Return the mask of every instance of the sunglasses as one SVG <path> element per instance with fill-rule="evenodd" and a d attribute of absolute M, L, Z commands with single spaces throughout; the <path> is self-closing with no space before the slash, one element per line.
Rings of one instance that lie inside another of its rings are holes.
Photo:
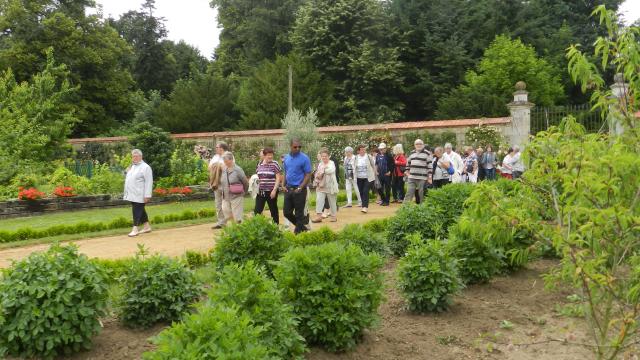
<path fill-rule="evenodd" d="M 291 148 L 296 149 L 300 149 L 303 147 L 301 146 L 294 146 Z"/>

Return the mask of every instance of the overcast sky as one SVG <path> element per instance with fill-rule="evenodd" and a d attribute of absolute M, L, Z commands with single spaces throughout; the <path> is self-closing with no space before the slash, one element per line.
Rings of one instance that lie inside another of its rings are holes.
<path fill-rule="evenodd" d="M 156 0 L 157 15 L 165 18 L 169 38 L 175 41 L 184 40 L 200 49 L 202 55 L 210 58 L 217 44 L 220 30 L 217 28 L 216 13 L 209 5 L 209 0 Z M 118 18 L 121 14 L 133 9 L 139 9 L 142 0 L 97 0 L 97 3 L 102 5 L 104 15 Z M 640 0 L 626 0 L 621 9 L 627 23 L 631 23 L 640 18 Z"/>

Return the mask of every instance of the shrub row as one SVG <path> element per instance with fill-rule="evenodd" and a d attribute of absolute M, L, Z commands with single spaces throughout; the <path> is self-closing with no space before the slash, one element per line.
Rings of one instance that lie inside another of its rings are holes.
<path fill-rule="evenodd" d="M 28 228 L 22 228 L 15 231 L 0 231 L 0 243 L 22 241 L 63 235 L 94 232 L 131 227 L 132 221 L 123 217 L 119 217 L 109 222 L 96 222 L 92 223 L 86 222 L 82 222 L 71 225 L 58 225 L 40 230 Z M 170 214 L 162 216 L 154 216 L 150 222 L 156 224 L 205 218 L 212 218 L 215 214 L 215 210 L 202 209 L 196 212 L 188 210 L 178 214 Z"/>

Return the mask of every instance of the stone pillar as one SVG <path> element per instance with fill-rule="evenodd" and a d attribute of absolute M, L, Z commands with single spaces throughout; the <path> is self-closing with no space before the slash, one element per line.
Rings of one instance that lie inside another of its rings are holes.
<path fill-rule="evenodd" d="M 609 124 L 609 131 L 610 135 L 621 135 L 624 131 L 624 119 L 621 113 L 622 108 L 627 108 L 627 99 L 629 84 L 625 83 L 624 80 L 623 74 L 619 73 L 614 76 L 614 83 L 611 87 L 612 93 L 612 97 L 618 100 L 616 104 L 610 107 L 608 122 Z"/>
<path fill-rule="evenodd" d="M 528 101 L 528 93 L 526 90 L 526 83 L 522 81 L 518 81 L 515 86 L 516 90 L 514 94 L 514 101 L 507 105 L 509 109 L 512 118 L 511 125 L 506 136 L 512 146 L 517 145 L 522 148 L 528 143 L 531 129 L 531 109 L 536 105 Z"/>

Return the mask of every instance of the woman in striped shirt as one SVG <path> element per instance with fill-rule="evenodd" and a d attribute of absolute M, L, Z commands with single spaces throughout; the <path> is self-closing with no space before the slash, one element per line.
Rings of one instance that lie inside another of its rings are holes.
<path fill-rule="evenodd" d="M 274 223 L 279 224 L 279 213 L 277 201 L 278 191 L 279 187 L 282 182 L 282 172 L 278 163 L 273 160 L 274 154 L 274 150 L 268 147 L 263 149 L 263 159 L 258 165 L 256 171 L 258 178 L 259 185 L 255 203 L 254 214 L 258 215 L 262 213 L 266 204 L 268 204 L 272 219 L 273 219 Z"/>

